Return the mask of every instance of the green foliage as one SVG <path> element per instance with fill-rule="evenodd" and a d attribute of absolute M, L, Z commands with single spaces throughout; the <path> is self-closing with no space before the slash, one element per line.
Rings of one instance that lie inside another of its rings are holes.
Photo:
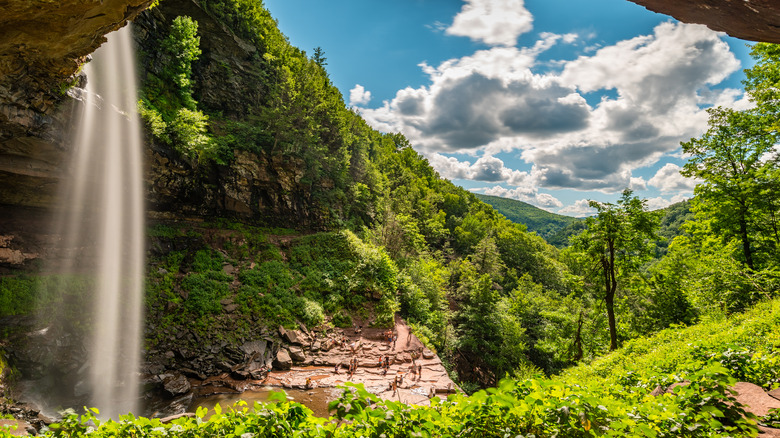
<path fill-rule="evenodd" d="M 208 133 L 208 116 L 197 109 L 197 103 L 193 97 L 192 78 L 192 63 L 196 61 L 201 54 L 197 22 L 186 16 L 178 16 L 172 22 L 168 35 L 161 41 L 159 49 L 163 68 L 157 75 L 149 72 L 142 91 L 142 96 L 138 105 L 139 112 L 151 134 L 161 142 L 173 145 L 184 155 L 191 159 L 223 161 L 224 153 L 219 153 L 218 146 Z"/>
<path fill-rule="evenodd" d="M 490 205 L 512 222 L 525 225 L 529 232 L 535 232 L 551 244 L 558 246 L 557 243 L 561 241 L 564 231 L 572 229 L 573 224 L 582 222 L 582 219 L 551 213 L 527 203 L 521 201 L 489 195 L 476 194 L 478 199 Z M 550 239 L 556 238 L 554 242 Z"/>
<path fill-rule="evenodd" d="M 297 403 L 287 401 L 283 393 L 266 404 L 256 403 L 252 411 L 242 402 L 226 409 L 217 406 L 214 414 L 206 421 L 204 408 L 199 409 L 195 418 L 184 417 L 165 424 L 158 420 L 124 415 L 119 421 L 99 421 L 96 409 L 79 416 L 72 412 L 66 414 L 62 421 L 51 425 L 43 435 L 53 437 L 92 436 L 96 438 L 114 436 L 156 437 L 243 436 L 264 437 L 409 437 L 497 437 L 516 436 L 551 437 L 631 436 L 661 438 L 680 437 L 753 437 L 759 435 L 754 418 L 736 403 L 727 387 L 734 382 L 720 365 L 711 365 L 687 376 L 689 383 L 657 398 L 624 391 L 621 385 L 595 387 L 552 380 L 502 380 L 498 386 L 469 396 L 454 395 L 445 400 L 434 398 L 429 406 L 410 406 L 396 401 L 383 401 L 360 385 L 347 383 L 342 395 L 328 406 L 334 415 L 328 419 L 314 417 L 309 409 Z"/>
<path fill-rule="evenodd" d="M 184 108 L 191 110 L 195 109 L 196 103 L 192 97 L 192 85 L 191 81 L 192 63 L 199 58 L 202 52 L 199 47 L 200 41 L 197 22 L 186 16 L 179 16 L 174 19 L 171 25 L 169 35 L 162 41 L 160 49 L 168 56 L 163 72 L 163 78 L 171 81 L 178 89 L 180 101 Z"/>
<path fill-rule="evenodd" d="M 774 134 L 768 132 L 763 122 L 763 115 L 754 111 L 737 111 L 720 108 L 708 109 L 710 129 L 700 138 L 682 143 L 683 151 L 692 156 L 681 173 L 704 180 L 696 188 L 693 209 L 698 219 L 709 223 L 713 233 L 721 235 L 725 244 L 732 239 L 740 241 L 741 259 L 750 269 L 759 269 L 776 264 L 777 257 L 773 257 L 780 242 L 777 228 L 764 229 L 763 222 L 774 224 L 780 200 L 774 190 L 762 190 L 776 183 L 774 177 L 766 178 L 777 172 L 777 153 L 774 148 L 777 140 Z"/>
<path fill-rule="evenodd" d="M 619 280 L 626 281 L 629 276 L 636 273 L 641 265 L 649 258 L 650 252 L 649 242 L 657 237 L 655 233 L 658 226 L 658 214 L 646 211 L 646 201 L 633 196 L 631 190 L 625 189 L 617 205 L 590 201 L 590 206 L 598 210 L 597 216 L 588 220 L 588 228 L 576 238 L 574 247 L 582 251 L 595 267 L 588 274 L 594 283 L 601 281 L 604 287 L 604 300 L 607 312 L 610 337 L 610 350 L 617 349 L 617 326 L 614 309 Z"/>
<path fill-rule="evenodd" d="M 261 2 L 253 0 L 202 0 L 201 6 L 235 35 L 255 47 L 245 60 L 258 96 L 249 107 L 220 112 L 196 104 L 197 72 L 232 69 L 222 61 L 199 60 L 197 24 L 185 17 L 178 18 L 150 58 L 153 71 L 147 71 L 140 108 L 152 135 L 194 161 L 230 165 L 233 160 L 255 161 L 265 171 L 297 169 L 284 176 L 284 194 L 306 218 L 304 235 L 289 236 L 290 231 L 261 230 L 231 221 L 217 220 L 208 226 L 236 232 L 217 245 L 224 253 L 202 252 L 200 241 L 158 263 L 149 275 L 150 307 L 168 323 L 206 325 L 207 320 L 220 318 L 220 299 L 234 298 L 242 319 L 286 325 L 327 323 L 348 328 L 354 314 L 373 318 L 374 325 L 390 325 L 399 311 L 431 347 L 452 364 L 461 364 L 457 375 L 492 384 L 503 376 L 556 372 L 577 361 L 590 359 L 625 341 L 678 324 L 690 324 L 714 314 L 744 311 L 759 299 L 776 295 L 780 283 L 777 273 L 777 159 L 767 150 L 750 177 L 730 186 L 750 194 L 747 233 L 755 258 L 754 270 L 746 267 L 740 229 L 726 213 L 737 204 L 716 199 L 700 189 L 692 204 L 697 220 L 692 221 L 684 206 L 669 208 L 660 232 L 668 241 L 654 242 L 653 219 L 639 199 L 627 194 L 616 205 L 599 203 L 600 215 L 589 222 L 552 216 L 537 210 L 525 213 L 527 226 L 513 223 L 469 192 L 442 179 L 402 135 L 375 132 L 356 112 L 347 108 L 338 89 L 329 81 L 323 50 L 315 49 L 312 57 L 291 45 Z M 760 112 L 714 119 L 710 132 L 697 144 L 704 149 L 710 139 L 724 144 L 739 143 L 731 134 L 748 137 L 750 147 L 763 146 L 775 135 L 777 117 L 771 117 L 776 50 L 759 45 L 755 51 L 760 60 L 747 76 Z M 511 219 L 519 204 L 489 198 Z M 564 248 L 572 234 L 583 231 L 574 248 L 558 251 L 540 236 Z M 159 228 L 157 239 L 181 239 L 180 233 Z M 543 420 L 584 425 L 571 418 L 542 416 Z M 473 358 L 480 372 L 474 378 L 463 365 Z M 490 417 L 481 427 L 505 427 L 503 420 Z M 204 166 L 197 170 L 211 177 L 221 166 Z M 229 261 L 236 273 L 223 274 L 221 264 Z M 589 433 L 604 419 L 594 413 Z M 414 414 L 393 410 L 405 422 Z M 707 161 L 699 171 L 717 168 Z M 228 75 L 244 75 L 237 68 Z"/>
<path fill-rule="evenodd" d="M 212 139 L 207 133 L 207 125 L 208 117 L 199 111 L 186 108 L 180 108 L 169 124 L 171 140 L 179 147 L 182 153 L 186 156 L 203 160 L 203 157 L 208 157 L 213 153 L 212 148 Z"/>
<path fill-rule="evenodd" d="M 21 276 L 23 277 L 0 277 L 0 316 L 8 316 L 30 314 L 34 311 L 39 288 L 38 281 L 34 278 Z"/>

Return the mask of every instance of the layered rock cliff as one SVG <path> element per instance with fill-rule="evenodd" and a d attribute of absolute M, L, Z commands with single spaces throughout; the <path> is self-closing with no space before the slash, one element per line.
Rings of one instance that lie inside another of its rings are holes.
<path fill-rule="evenodd" d="M 650 10 L 669 15 L 683 22 L 703 24 L 716 31 L 725 32 L 734 37 L 747 40 L 780 43 L 780 4 L 774 0 L 684 0 L 630 0 Z"/>

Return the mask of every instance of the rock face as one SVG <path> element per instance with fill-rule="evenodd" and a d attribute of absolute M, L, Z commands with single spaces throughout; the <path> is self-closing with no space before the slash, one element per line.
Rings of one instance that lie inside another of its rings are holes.
<path fill-rule="evenodd" d="M 747 40 L 780 43 L 780 4 L 775 0 L 743 0 L 739 1 L 727 0 L 630 0 L 650 10 L 669 15 L 683 22 L 703 24 L 714 30 L 725 32 L 734 37 Z"/>
<path fill-rule="evenodd" d="M 7 1 L 0 1 L 0 8 L 3 12 L 0 19 L 0 77 L 0 139 L 10 133 L 19 133 L 25 130 L 40 130 L 46 123 L 46 118 L 61 97 L 60 85 L 72 80 L 84 59 L 105 41 L 104 35 L 123 26 L 149 5 L 152 0 L 68 0 L 53 2 Z"/>

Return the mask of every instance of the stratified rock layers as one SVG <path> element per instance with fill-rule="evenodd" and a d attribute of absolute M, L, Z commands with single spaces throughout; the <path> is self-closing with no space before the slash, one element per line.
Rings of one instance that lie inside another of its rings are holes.
<path fill-rule="evenodd" d="M 703 24 L 716 31 L 725 32 L 734 37 L 747 40 L 780 43 L 780 4 L 775 0 L 742 0 L 738 1 L 728 0 L 630 0 L 650 10 L 669 15 L 683 22 Z"/>

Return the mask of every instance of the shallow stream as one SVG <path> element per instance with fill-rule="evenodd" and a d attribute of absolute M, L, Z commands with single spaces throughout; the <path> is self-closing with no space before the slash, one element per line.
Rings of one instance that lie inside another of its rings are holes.
<path fill-rule="evenodd" d="M 217 403 L 223 408 L 230 406 L 242 400 L 246 402 L 250 410 L 256 401 L 263 402 L 267 402 L 272 393 L 284 390 L 287 395 L 288 400 L 300 403 L 312 410 L 315 416 L 326 418 L 329 416 L 328 409 L 328 403 L 338 397 L 342 391 L 338 388 L 314 388 L 309 390 L 293 389 L 287 389 L 276 387 L 266 387 L 258 390 L 246 391 L 242 393 L 234 394 L 221 394 L 210 396 L 195 398 L 187 410 L 194 413 L 200 406 L 209 409 L 208 416 L 214 413 L 213 409 Z"/>

